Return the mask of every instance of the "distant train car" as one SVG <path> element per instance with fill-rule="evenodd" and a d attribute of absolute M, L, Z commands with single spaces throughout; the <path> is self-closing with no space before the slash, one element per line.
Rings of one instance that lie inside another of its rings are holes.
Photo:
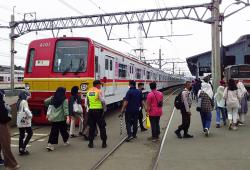
<path fill-rule="evenodd" d="M 4 71 L 0 72 L 0 89 L 10 89 L 11 77 L 10 72 L 9 72 Z M 15 77 L 14 83 L 15 83 L 14 87 L 17 88 L 24 88 L 24 82 L 23 84 L 24 75 L 24 71 L 20 70 L 15 70 L 14 73 L 14 79 Z"/>
<path fill-rule="evenodd" d="M 179 77 L 173 76 L 153 67 L 143 62 L 114 50 L 106 46 L 94 41 L 89 38 L 63 37 L 61 38 L 51 38 L 32 41 L 29 45 L 25 70 L 24 79 L 26 89 L 31 92 L 31 97 L 29 101 L 29 105 L 34 115 L 33 122 L 38 123 L 47 123 L 46 116 L 46 111 L 43 103 L 44 99 L 52 95 L 55 91 L 57 87 L 62 86 L 67 88 L 67 96 L 70 96 L 70 91 L 73 86 L 78 86 L 81 91 L 83 99 L 88 89 L 92 87 L 92 82 L 96 79 L 100 79 L 103 84 L 102 89 L 105 95 L 106 103 L 110 105 L 117 102 L 121 101 L 125 95 L 128 89 L 128 84 L 129 80 L 134 80 L 145 83 L 146 91 L 149 91 L 149 83 L 153 81 L 157 82 L 158 89 L 162 89 L 179 84 L 184 84 L 184 79 Z"/>
<path fill-rule="evenodd" d="M 226 81 L 227 81 L 231 78 L 233 78 L 235 80 L 241 80 L 244 84 L 247 89 L 250 90 L 250 65 L 248 64 L 244 64 L 240 65 L 233 65 L 226 67 L 224 72 L 225 74 Z"/>

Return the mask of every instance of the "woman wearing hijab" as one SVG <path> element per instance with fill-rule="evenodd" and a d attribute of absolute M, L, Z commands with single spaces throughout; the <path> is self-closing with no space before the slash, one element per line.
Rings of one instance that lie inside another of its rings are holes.
<path fill-rule="evenodd" d="M 225 98 L 224 100 L 223 95 L 225 88 L 225 83 L 222 79 L 220 82 L 220 85 L 217 89 L 217 91 L 215 95 L 216 105 L 216 128 L 220 128 L 221 126 L 221 117 L 220 113 L 222 114 L 223 122 L 224 122 L 224 126 L 226 126 L 226 122 L 227 116 L 225 106 Z"/>
<path fill-rule="evenodd" d="M 76 103 L 80 105 L 81 105 L 82 102 L 80 96 L 79 97 L 78 92 L 79 88 L 77 86 L 73 86 L 75 87 L 72 87 L 71 92 L 71 96 L 69 102 L 69 114 L 71 117 L 70 134 L 70 136 L 71 138 L 76 137 L 75 132 L 75 124 L 78 118 L 79 118 L 79 135 L 80 135 L 84 134 L 82 133 L 83 127 L 83 116 L 81 112 L 81 114 L 79 113 L 75 113 L 73 107 L 74 109 L 74 104 Z"/>
<path fill-rule="evenodd" d="M 33 134 L 32 127 L 31 129 L 31 124 L 32 114 L 29 108 L 27 100 L 30 96 L 30 93 L 24 91 L 19 94 L 19 98 L 16 105 L 17 105 L 17 126 L 19 129 L 19 135 L 20 133 L 19 140 L 19 154 L 21 155 L 25 155 L 29 154 L 29 153 L 26 148 L 26 147 L 30 140 Z M 27 134 L 26 139 L 25 136 L 25 131 Z M 25 137 L 25 141 L 24 139 Z"/>
<path fill-rule="evenodd" d="M 240 106 L 239 99 L 240 101 L 240 97 L 241 97 L 235 82 L 234 79 L 229 79 L 228 83 L 228 87 L 226 87 L 224 92 L 223 97 L 224 98 L 226 102 L 226 106 L 228 114 L 229 126 L 229 130 L 234 129 L 232 130 L 236 130 L 237 128 L 236 123 L 237 125 L 237 120 L 239 116 L 238 114 L 238 110 Z"/>
<path fill-rule="evenodd" d="M 66 117 L 69 115 L 68 106 L 68 101 L 67 101 L 65 93 L 66 93 L 66 89 L 63 87 L 58 87 L 54 95 L 49 98 L 45 100 L 45 104 L 48 108 L 49 105 L 51 105 L 55 108 L 51 110 L 53 116 L 53 120 L 51 120 L 52 125 L 50 135 L 49 134 L 48 146 L 45 148 L 49 151 L 53 151 L 54 149 L 54 145 L 57 144 L 58 144 L 59 130 L 63 140 L 64 144 L 67 145 L 70 143 L 68 141 L 69 135 L 67 131 Z"/>
<path fill-rule="evenodd" d="M 15 170 L 19 168 L 20 168 L 20 166 L 17 162 L 11 151 L 11 139 L 8 122 L 11 120 L 11 117 L 9 116 L 10 108 L 6 107 L 6 105 L 4 99 L 4 91 L 2 90 L 0 90 L 0 143 L 2 150 L 2 151 L 4 158 L 4 167 L 5 165 L 6 169 Z"/>
<path fill-rule="evenodd" d="M 212 88 L 210 84 L 206 82 L 203 82 L 201 85 L 201 89 L 198 93 L 198 102 L 200 102 L 200 113 L 202 122 L 203 130 L 203 131 L 208 138 L 209 134 L 209 130 L 211 125 L 212 115 L 211 111 L 213 110 L 213 103 L 212 99 L 213 97 L 213 93 Z"/>
<path fill-rule="evenodd" d="M 240 80 L 237 84 L 239 95 L 240 93 L 241 98 L 240 103 L 240 107 L 238 111 L 239 115 L 239 118 L 238 125 L 244 125 L 245 121 L 245 116 L 248 111 L 248 102 L 247 104 L 248 93 L 244 85 Z"/>

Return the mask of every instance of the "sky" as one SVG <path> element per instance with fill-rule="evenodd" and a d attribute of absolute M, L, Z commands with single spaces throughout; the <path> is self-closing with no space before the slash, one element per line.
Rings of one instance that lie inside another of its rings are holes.
<path fill-rule="evenodd" d="M 116 0 L 45 0 L 41 1 L 27 0 L 0 0 L 0 26 L 8 25 L 14 7 L 16 21 L 22 21 L 25 15 L 27 19 L 35 19 L 26 13 L 36 12 L 36 19 L 42 19 L 86 15 L 120 12 L 136 10 L 160 8 L 208 3 L 212 0 L 128 0 L 124 1 Z M 165 59 L 177 58 L 181 61 L 185 61 L 186 58 L 197 54 L 211 50 L 211 25 L 189 20 L 178 20 L 171 23 L 169 21 L 152 23 L 149 32 L 149 36 L 162 35 L 170 35 L 191 34 L 188 36 L 173 36 L 166 39 L 154 38 L 143 39 L 143 45 L 145 58 L 149 60 L 158 58 L 160 48 L 162 51 L 162 58 Z M 103 27 L 96 27 L 94 28 L 85 28 L 69 30 L 59 30 L 58 36 L 64 36 L 89 37 L 118 51 L 135 55 L 134 50 L 139 48 L 138 39 L 127 39 L 122 41 L 112 40 L 108 40 Z M 223 23 L 223 45 L 233 44 L 239 37 L 245 34 L 250 34 L 250 7 L 249 7 L 225 19 Z M 32 40 L 52 37 L 52 31 L 41 31 L 39 32 L 32 32 L 24 35 L 16 39 L 15 50 L 18 52 L 15 55 L 15 64 L 24 67 L 28 45 Z M 10 65 L 10 52 L 9 29 L 0 29 L 0 57 L 1 65 Z M 134 24 L 129 27 L 127 25 L 119 26 L 114 26 L 110 37 L 115 39 L 123 37 L 136 36 L 140 34 L 138 30 L 138 24 Z M 234 4 L 235 0 L 222 0 L 220 11 L 226 15 L 243 6 L 243 4 L 238 5 Z M 186 75 L 190 75 L 186 64 L 175 64 L 175 72 L 185 73 Z M 172 63 L 164 66 L 166 71 L 172 71 Z M 245 2 L 248 0 L 241 0 Z"/>

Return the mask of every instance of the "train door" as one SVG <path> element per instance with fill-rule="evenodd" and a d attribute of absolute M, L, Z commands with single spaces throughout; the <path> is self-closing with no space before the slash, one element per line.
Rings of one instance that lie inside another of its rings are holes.
<path fill-rule="evenodd" d="M 97 80 L 98 79 L 99 81 L 100 77 L 100 70 L 99 59 L 98 58 L 100 57 L 96 56 L 95 57 L 95 79 Z"/>
<path fill-rule="evenodd" d="M 114 79 L 115 81 L 114 76 L 114 58 L 109 56 L 105 56 L 105 76 L 107 79 L 105 94 L 105 96 L 115 95 L 114 94 Z"/>
<path fill-rule="evenodd" d="M 130 62 L 130 77 L 129 75 L 130 80 L 134 80 L 134 64 L 131 64 Z"/>

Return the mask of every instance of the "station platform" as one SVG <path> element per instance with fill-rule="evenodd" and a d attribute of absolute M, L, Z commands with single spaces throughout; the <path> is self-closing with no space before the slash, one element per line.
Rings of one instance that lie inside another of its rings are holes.
<path fill-rule="evenodd" d="M 199 113 L 195 111 L 196 103 L 194 102 L 192 106 L 192 114 L 191 123 L 189 131 L 195 137 L 190 139 L 178 139 L 174 132 L 177 127 L 181 122 L 181 114 L 175 109 L 173 118 L 170 123 L 170 127 L 163 148 L 159 161 L 157 169 L 162 170 L 214 170 L 250 170 L 250 153 L 249 145 L 250 137 L 250 119 L 249 112 L 246 118 L 246 124 L 235 131 L 229 131 L 227 127 L 215 128 L 215 111 L 213 111 L 213 119 L 209 137 L 205 137 L 202 133 L 202 127 Z M 106 115 L 108 141 L 107 139 L 108 148 L 101 149 L 101 141 L 99 135 L 94 141 L 94 149 L 88 149 L 88 141 L 84 141 L 83 137 L 69 138 L 70 146 L 64 146 L 61 137 L 59 137 L 59 144 L 55 147 L 55 151 L 51 152 L 46 151 L 48 137 L 50 130 L 50 126 L 34 126 L 34 135 L 31 142 L 28 147 L 31 155 L 23 156 L 18 156 L 18 129 L 13 127 L 12 130 L 12 150 L 16 158 L 21 166 L 21 170 L 42 170 L 46 169 L 53 170 L 73 170 L 92 169 L 94 164 L 126 136 L 125 125 L 123 121 L 123 134 L 120 136 L 120 120 L 118 116 L 120 110 L 114 110 Z M 137 138 L 129 142 L 126 142 L 115 151 L 98 169 L 107 170 L 149 170 L 151 169 L 161 141 L 153 142 L 148 138 L 152 135 L 150 129 L 145 132 L 141 132 L 139 127 L 137 135 Z M 173 109 L 174 95 L 164 101 L 164 114 L 161 119 L 161 138 L 169 121 L 170 115 Z M 4 169 L 1 165 L 0 169 Z"/>

